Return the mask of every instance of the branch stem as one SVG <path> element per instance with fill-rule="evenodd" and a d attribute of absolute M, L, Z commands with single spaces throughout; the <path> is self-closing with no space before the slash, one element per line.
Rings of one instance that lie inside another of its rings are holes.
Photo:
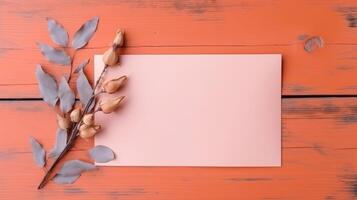
<path fill-rule="evenodd" d="M 58 157 L 57 157 L 48 170 L 42 179 L 40 183 L 37 188 L 39 190 L 43 188 L 47 183 L 48 182 L 53 171 L 59 162 L 68 152 L 74 144 L 78 135 L 79 128 L 81 123 L 82 123 L 83 117 L 84 115 L 88 113 L 90 106 L 93 102 L 94 101 L 96 96 L 95 93 L 96 90 L 100 84 L 103 77 L 108 67 L 106 64 L 102 71 L 94 86 L 92 95 L 88 102 L 87 103 L 81 116 L 81 118 L 79 122 L 74 124 L 74 125 L 71 130 L 70 137 L 65 147 Z"/>

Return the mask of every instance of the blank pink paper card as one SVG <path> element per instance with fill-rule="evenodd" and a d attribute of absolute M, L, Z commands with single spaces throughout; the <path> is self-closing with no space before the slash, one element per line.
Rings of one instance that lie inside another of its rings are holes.
<path fill-rule="evenodd" d="M 105 145 L 111 148 L 116 154 L 116 159 L 108 163 L 96 163 L 102 166 L 190 166 L 213 167 L 281 166 L 281 54 L 236 54 L 204 54 L 202 55 L 121 55 L 120 60 L 120 66 L 110 67 L 105 76 L 106 80 L 124 75 L 128 75 L 128 81 L 124 88 L 114 95 L 125 95 L 126 98 L 121 108 L 114 113 L 107 115 L 97 111 L 95 117 L 96 123 L 100 124 L 103 129 L 95 138 L 95 145 Z M 104 66 L 101 55 L 96 55 L 94 61 L 95 79 L 97 79 Z M 109 97 L 105 95 L 101 98 Z"/>

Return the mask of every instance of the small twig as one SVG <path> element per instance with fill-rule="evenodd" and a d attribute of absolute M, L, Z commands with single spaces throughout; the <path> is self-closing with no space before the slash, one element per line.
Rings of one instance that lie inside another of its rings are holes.
<path fill-rule="evenodd" d="M 38 189 L 42 189 L 45 185 L 49 179 L 50 176 L 52 171 L 53 171 L 57 164 L 60 160 L 69 150 L 72 147 L 74 140 L 70 140 L 72 141 L 69 141 L 64 149 L 61 153 L 52 164 L 51 166 L 46 173 L 42 180 L 37 188 Z"/>
<path fill-rule="evenodd" d="M 98 79 L 97 80 L 93 89 L 93 95 L 94 95 L 97 89 L 97 88 L 100 84 L 101 80 L 103 77 L 108 67 L 108 65 L 105 65 Z"/>
<path fill-rule="evenodd" d="M 101 91 L 95 94 L 94 97 L 97 97 L 101 94 L 105 93 L 104 89 L 103 91 L 102 89 Z"/>
<path fill-rule="evenodd" d="M 79 122 L 73 124 L 70 130 L 70 136 L 65 147 L 60 154 L 54 161 L 42 179 L 39 185 L 38 184 L 38 189 L 40 189 L 44 187 L 49 180 L 52 173 L 52 172 L 55 168 L 59 162 L 69 151 L 74 144 L 78 135 L 79 135 L 79 129 L 82 123 L 84 115 L 88 113 L 92 108 L 91 107 L 92 104 L 95 100 L 97 96 L 98 95 L 102 92 L 96 93 L 98 87 L 103 82 L 101 82 L 104 75 L 107 70 L 108 66 L 106 63 L 101 73 L 94 86 L 91 97 L 87 103 L 86 104 L 83 113 L 81 114 Z M 123 33 L 121 32 L 117 32 L 117 35 L 113 43 L 113 49 L 117 49 L 118 48 L 122 45 Z M 68 79 L 68 83 L 69 83 L 72 76 L 73 66 L 73 62 L 75 54 L 75 51 L 72 58 L 71 63 L 70 73 Z"/>

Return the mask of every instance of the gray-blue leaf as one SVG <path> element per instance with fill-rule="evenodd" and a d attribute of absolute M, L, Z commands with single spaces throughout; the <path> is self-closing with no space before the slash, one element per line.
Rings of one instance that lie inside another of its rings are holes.
<path fill-rule="evenodd" d="M 93 94 L 93 90 L 86 76 L 83 71 L 84 70 L 80 70 L 79 73 L 79 75 L 77 79 L 77 85 L 76 83 L 78 93 L 79 95 L 80 100 L 84 107 L 88 103 Z M 92 109 L 94 105 L 94 101 L 89 108 L 89 111 L 92 110 Z"/>
<path fill-rule="evenodd" d="M 63 129 L 58 128 L 57 130 L 55 143 L 53 148 L 50 151 L 48 155 L 51 158 L 57 158 L 63 150 L 65 147 L 67 143 L 67 131 Z"/>
<path fill-rule="evenodd" d="M 41 66 L 42 65 L 37 65 L 36 70 L 36 76 L 38 83 L 40 91 L 40 93 L 44 101 L 48 103 L 50 105 L 55 106 L 58 98 L 57 97 L 57 84 L 53 77 L 47 73 L 44 72 Z"/>
<path fill-rule="evenodd" d="M 72 47 L 75 49 L 79 49 L 85 46 L 93 35 L 97 28 L 98 20 L 99 22 L 99 17 L 94 17 L 83 24 L 77 31 L 74 36 L 74 38 L 72 42 Z"/>
<path fill-rule="evenodd" d="M 60 174 L 56 174 L 53 179 L 54 182 L 58 184 L 71 184 L 75 182 L 80 176 L 81 175 L 68 176 L 64 176 Z"/>
<path fill-rule="evenodd" d="M 68 42 L 68 34 L 64 27 L 55 20 L 51 18 L 47 18 L 48 30 L 50 34 L 51 38 L 53 41 L 55 43 L 61 46 L 66 47 Z"/>
<path fill-rule="evenodd" d="M 78 73 L 83 69 L 84 71 L 84 69 L 89 62 L 89 59 L 85 59 L 87 60 L 81 61 L 83 62 L 79 64 L 74 71 L 74 73 Z"/>
<path fill-rule="evenodd" d="M 36 163 L 39 167 L 43 167 L 45 164 L 45 151 L 42 147 L 42 146 L 37 140 L 32 137 L 30 137 L 30 142 L 32 149 L 33 158 Z"/>
<path fill-rule="evenodd" d="M 105 146 L 101 145 L 99 145 L 89 150 L 89 154 L 90 156 L 95 162 L 100 163 L 105 163 L 114 160 L 115 156 L 113 151 L 109 148 Z"/>
<path fill-rule="evenodd" d="M 59 87 L 58 96 L 60 100 L 60 108 L 63 113 L 67 113 L 68 112 L 72 109 L 73 105 L 75 102 L 75 95 L 68 84 L 66 78 L 64 77 L 62 77 Z"/>
<path fill-rule="evenodd" d="M 93 164 L 85 162 L 78 160 L 70 160 L 65 163 L 59 171 L 58 174 L 62 175 L 63 176 L 74 176 L 79 175 L 83 172 L 86 171 L 95 170 L 96 168 Z"/>
<path fill-rule="evenodd" d="M 59 49 L 56 49 L 46 44 L 42 43 L 37 43 L 37 45 L 39 48 L 41 52 L 45 57 L 46 59 L 55 64 L 66 65 L 70 65 L 71 63 L 71 59 L 69 55 L 64 51 Z"/>

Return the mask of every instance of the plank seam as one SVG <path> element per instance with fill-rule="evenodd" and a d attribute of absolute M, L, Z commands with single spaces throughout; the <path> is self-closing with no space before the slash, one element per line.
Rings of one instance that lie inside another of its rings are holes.
<path fill-rule="evenodd" d="M 201 44 L 181 45 L 169 45 L 171 44 L 165 45 L 128 45 L 124 47 L 126 48 L 165 48 L 190 47 L 246 47 L 267 46 L 294 46 L 298 44 L 302 44 L 302 42 L 295 42 L 297 43 L 279 44 L 205 44 Z M 351 43 L 324 43 L 325 46 L 356 46 L 357 44 Z M 0 50 L 26 50 L 30 49 L 33 50 L 37 50 L 37 48 L 12 48 L 2 47 Z M 101 49 L 109 47 L 107 46 L 96 46 L 92 47 L 87 47 L 84 49 Z"/>
<path fill-rule="evenodd" d="M 281 95 L 282 99 L 291 99 L 310 98 L 357 98 L 357 94 L 340 94 L 342 95 L 336 94 L 330 94 L 322 95 L 318 94 L 320 95 Z M 36 97 L 32 97 L 28 98 L 0 98 L 0 101 L 42 101 L 42 98 Z M 76 100 L 78 100 L 77 98 Z"/>

